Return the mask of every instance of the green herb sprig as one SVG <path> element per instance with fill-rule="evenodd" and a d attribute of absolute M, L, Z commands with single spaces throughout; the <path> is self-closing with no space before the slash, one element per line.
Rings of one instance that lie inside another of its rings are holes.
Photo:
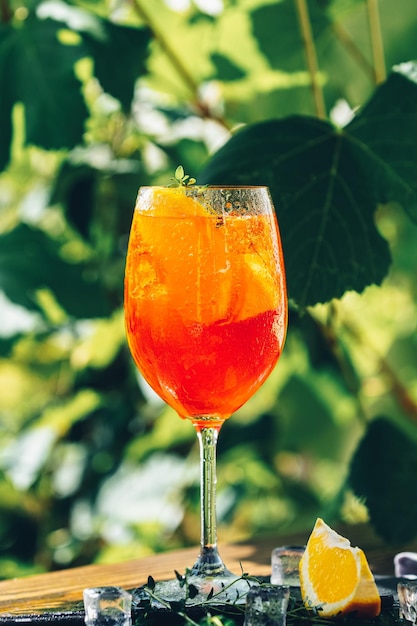
<path fill-rule="evenodd" d="M 196 179 L 186 174 L 185 173 L 183 166 L 179 165 L 175 171 L 174 177 L 171 178 L 172 183 L 168 186 L 173 187 L 188 187 L 193 185 L 196 183 Z"/>
<path fill-rule="evenodd" d="M 139 612 L 133 626 L 156 626 L 161 608 L 169 615 L 169 620 L 161 623 L 169 623 L 173 626 L 242 626 L 246 604 L 241 602 L 246 594 L 237 595 L 236 600 L 224 600 L 221 596 L 227 588 L 233 589 L 233 585 L 240 580 L 245 580 L 260 586 L 269 584 L 242 571 L 241 577 L 235 580 L 215 593 L 213 589 L 199 602 L 187 602 L 196 598 L 198 590 L 189 579 L 190 570 L 186 570 L 185 576 L 175 571 L 179 585 L 184 591 L 184 598 L 174 601 L 167 601 L 159 596 L 156 583 L 153 577 L 149 575 L 147 584 L 140 588 L 144 596 L 135 604 Z M 377 617 L 371 620 L 359 620 L 355 613 L 343 616 L 325 617 L 321 616 L 321 607 L 306 606 L 300 599 L 298 594 L 290 595 L 287 613 L 287 626 L 399 626 L 398 611 L 394 607 L 387 608 Z"/>
<path fill-rule="evenodd" d="M 212 588 L 207 595 L 198 602 L 194 600 L 198 594 L 198 590 L 189 579 L 190 570 L 186 570 L 185 576 L 174 571 L 180 587 L 184 592 L 183 598 L 173 601 L 167 601 L 159 596 L 156 582 L 152 576 L 148 576 L 147 584 L 140 588 L 141 598 L 135 607 L 141 609 L 139 617 L 134 626 L 152 626 L 156 615 L 161 608 L 165 609 L 171 616 L 171 624 L 177 624 L 181 623 L 188 626 L 235 626 L 242 622 L 245 606 L 244 599 L 247 592 L 240 594 L 236 591 L 236 598 L 233 600 L 233 587 L 240 580 L 246 580 L 250 590 L 250 583 L 262 584 L 260 580 L 242 572 L 241 577 L 224 586 L 217 593 Z M 225 600 L 221 597 L 228 588 L 232 591 L 232 598 Z"/>

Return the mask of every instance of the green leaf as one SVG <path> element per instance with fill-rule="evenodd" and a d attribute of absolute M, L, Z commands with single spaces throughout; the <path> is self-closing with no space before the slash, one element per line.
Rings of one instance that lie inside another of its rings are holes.
<path fill-rule="evenodd" d="M 88 268 L 68 263 L 61 258 L 59 245 L 39 230 L 21 224 L 11 231 L 0 236 L 0 287 L 11 301 L 21 305 L 31 310 L 38 310 L 35 295 L 36 289 L 49 288 L 54 294 L 59 303 L 69 315 L 81 318 L 99 317 L 108 314 L 109 310 L 101 289 L 97 281 L 89 280 L 83 276 Z"/>
<path fill-rule="evenodd" d="M 401 203 L 412 218 L 417 218 L 417 85 L 414 79 L 417 65 L 410 63 L 395 70 L 346 129 L 337 129 L 328 122 L 307 117 L 295 116 L 280 120 L 272 120 L 248 126 L 234 135 L 212 158 L 199 176 L 199 183 L 266 185 L 270 187 L 281 229 L 288 282 L 289 296 L 301 307 L 341 297 L 348 290 L 361 291 L 371 283 L 380 284 L 388 272 L 391 259 L 387 243 L 378 232 L 373 218 L 378 204 L 392 201 Z"/>
<path fill-rule="evenodd" d="M 10 36 L 11 30 L 9 26 L 0 23 L 0 125 L 0 172 L 7 164 L 10 157 L 10 148 L 12 137 L 12 120 L 11 115 L 14 99 L 14 84 L 12 68 L 13 48 L 13 40 Z"/>
<path fill-rule="evenodd" d="M 387 245 L 376 229 L 373 218 L 376 207 L 363 172 L 355 161 L 355 157 L 343 131 L 338 131 L 330 123 L 307 117 L 291 117 L 284 120 L 273 120 L 246 127 L 235 135 L 212 159 L 199 177 L 200 183 L 268 185 L 276 208 L 282 236 L 287 275 L 289 296 L 302 307 L 342 296 L 346 290 L 362 291 L 366 285 L 381 282 L 388 270 L 390 258 Z"/>
<path fill-rule="evenodd" d="M 190 599 L 194 599 L 199 593 L 199 591 L 198 587 L 192 584 L 190 584 L 188 588 L 188 596 Z M 212 598 L 213 594 L 214 593 L 209 593 L 207 597 L 207 600 L 210 600 Z"/>
<path fill-rule="evenodd" d="M 71 153 L 63 162 L 55 178 L 49 201 L 52 205 L 59 204 L 64 208 L 68 221 L 92 246 L 97 252 L 99 240 L 107 237 L 113 241 L 117 241 L 118 237 L 123 236 L 128 232 L 131 225 L 132 212 L 138 187 L 138 172 L 140 168 L 140 162 L 136 159 L 115 159 L 110 151 L 103 150 L 102 158 L 98 162 L 91 156 L 95 149 L 84 151 L 79 151 L 75 159 Z M 109 213 L 102 210 L 111 187 L 112 203 L 114 210 L 113 218 L 109 219 Z M 103 185 L 103 180 L 111 181 Z"/>
<path fill-rule="evenodd" d="M 262 52 L 272 67 L 281 71 L 291 72 L 306 69 L 305 53 L 303 47 L 298 14 L 297 16 L 296 3 L 292 0 L 281 0 L 281 1 L 259 7 L 253 11 L 251 15 L 253 34 Z M 309 15 L 314 38 L 316 41 L 329 26 L 330 22 L 316 0 L 309 0 L 308 5 Z"/>
<path fill-rule="evenodd" d="M 378 88 L 372 98 L 353 120 L 346 129 L 352 142 L 358 162 L 363 169 L 369 185 L 374 194 L 374 201 L 382 203 L 393 201 L 400 203 L 412 219 L 417 221 L 417 62 L 408 62 L 395 67 L 385 83 Z"/>
<path fill-rule="evenodd" d="M 145 61 L 150 35 L 148 30 L 117 25 L 64 3 L 52 2 L 43 4 L 40 14 L 44 19 L 39 19 L 31 14 L 17 27 L 10 24 L 0 26 L 0 86 L 1 90 L 0 111 L 0 168 L 4 168 L 9 159 L 12 134 L 11 117 L 15 102 L 22 102 L 25 108 L 25 143 L 52 150 L 73 147 L 82 142 L 85 122 L 89 114 L 82 93 L 82 86 L 75 73 L 74 66 L 82 58 L 93 57 L 96 75 L 104 90 L 119 100 L 126 111 L 130 108 L 136 80 L 145 70 Z M 72 45 L 66 45 L 60 41 L 60 34 L 67 22 L 70 27 L 74 22 L 79 30 L 79 42 Z M 56 15 L 58 19 L 51 19 L 50 15 Z"/>
<path fill-rule="evenodd" d="M 94 204 L 98 174 L 96 170 L 84 163 L 74 165 L 69 160 L 65 160 L 62 165 L 54 181 L 54 187 L 51 197 L 51 204 L 59 202 L 64 206 L 67 217 L 69 221 L 85 239 L 89 239 L 91 223 L 94 213 Z"/>
<path fill-rule="evenodd" d="M 218 53 L 213 53 L 211 56 L 211 60 L 215 67 L 215 72 L 213 77 L 217 80 L 224 81 L 230 81 L 239 80 L 245 77 L 246 72 L 226 56 Z"/>
<path fill-rule="evenodd" d="M 94 72 L 102 87 L 105 91 L 120 101 L 125 111 L 129 111 L 134 93 L 135 82 L 146 70 L 145 66 L 151 34 L 148 28 L 139 28 L 118 24 L 102 18 L 79 7 L 75 7 L 58 0 L 49 0 L 43 4 L 38 13 L 42 16 L 50 18 L 59 24 L 64 23 L 71 29 L 77 32 L 80 37 L 78 59 L 89 55 L 94 61 Z"/>
<path fill-rule="evenodd" d="M 372 422 L 357 449 L 351 462 L 349 482 L 356 495 L 364 499 L 368 508 L 372 524 L 380 536 L 389 543 L 405 543 L 417 537 L 417 495 L 415 478 L 417 474 L 417 444 L 407 433 L 382 416 Z"/>
<path fill-rule="evenodd" d="M 63 26 L 51 20 L 39 20 L 30 15 L 19 28 L 3 27 L 2 40 L 0 47 L 0 84 L 5 85 L 5 89 L 2 93 L 2 120 L 2 126 L 9 126 L 13 105 L 17 102 L 22 102 L 25 107 L 26 143 L 40 146 L 46 149 L 59 149 L 65 147 L 72 147 L 82 140 L 87 111 L 81 91 L 81 84 L 74 74 L 74 64 L 79 58 L 78 46 L 62 46 L 58 39 L 58 31 Z M 2 165 L 6 164 L 4 155 L 9 151 L 10 135 L 1 138 Z"/>
<path fill-rule="evenodd" d="M 184 172 L 184 168 L 180 165 L 176 167 L 175 174 L 175 179 L 180 182 L 181 182 L 184 177 L 185 173 Z"/>
<path fill-rule="evenodd" d="M 92 37 L 88 33 L 84 34 L 84 41 L 89 53 L 93 57 L 95 66 L 95 74 L 104 90 L 120 101 L 125 111 L 129 111 L 133 97 L 136 80 L 145 73 L 146 69 L 145 63 L 147 56 L 150 33 L 149 29 L 141 29 L 118 25 L 104 20 L 101 25 L 105 35 L 101 38 Z"/>
<path fill-rule="evenodd" d="M 180 586 L 183 586 L 185 582 L 185 577 L 181 574 L 177 571 L 179 570 L 174 570 L 174 573 L 177 580 L 180 584 Z"/>

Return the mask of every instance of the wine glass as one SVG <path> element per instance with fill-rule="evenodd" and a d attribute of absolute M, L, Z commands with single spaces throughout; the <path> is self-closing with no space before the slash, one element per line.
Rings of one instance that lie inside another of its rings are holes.
<path fill-rule="evenodd" d="M 184 419 L 190 420 L 196 430 L 200 446 L 201 470 L 201 552 L 186 578 L 203 594 L 229 588 L 231 582 L 240 578 L 227 569 L 218 553 L 216 523 L 216 447 L 219 431 L 226 420 L 254 394 L 274 368 L 283 348 L 287 325 L 287 300 L 285 274 L 279 228 L 268 187 L 179 186 L 175 187 L 143 187 L 139 190 L 130 233 L 125 276 L 125 315 L 128 344 L 136 365 L 153 390 Z M 180 592 L 178 580 L 165 584 L 162 594 L 176 598 Z"/>

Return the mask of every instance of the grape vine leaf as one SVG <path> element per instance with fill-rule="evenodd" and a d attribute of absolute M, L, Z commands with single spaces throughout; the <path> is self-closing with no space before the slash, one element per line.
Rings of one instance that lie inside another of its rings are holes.
<path fill-rule="evenodd" d="M 370 100 L 349 124 L 341 129 L 324 120 L 299 116 L 270 120 L 247 126 L 237 132 L 209 161 L 197 177 L 200 184 L 249 184 L 269 186 L 275 205 L 282 237 L 290 298 L 301 308 L 341 297 L 348 289 L 360 292 L 371 283 L 380 284 L 388 272 L 391 260 L 388 244 L 376 228 L 375 213 L 380 203 L 399 202 L 412 220 L 417 218 L 417 63 L 410 62 L 394 68 L 387 81 L 377 89 Z"/>
<path fill-rule="evenodd" d="M 415 478 L 417 474 L 417 442 L 407 433 L 386 418 L 380 416 L 371 422 L 351 461 L 348 481 L 356 495 L 364 499 L 368 508 L 372 524 L 379 535 L 389 543 L 405 543 L 417 537 L 417 492 Z"/>
<path fill-rule="evenodd" d="M 9 162 L 12 137 L 12 113 L 15 102 L 23 102 L 25 113 L 25 143 L 35 145 L 49 150 L 66 148 L 70 149 L 82 142 L 85 122 L 88 114 L 82 91 L 82 85 L 75 72 L 74 65 L 82 59 L 89 57 L 93 59 L 95 75 L 105 91 L 119 100 L 125 110 L 129 109 L 133 96 L 136 79 L 144 73 L 150 35 L 148 28 L 139 29 L 115 24 L 74 7 L 57 2 L 43 3 L 39 10 L 41 18 L 31 13 L 20 25 L 0 24 L 0 170 Z M 79 38 L 70 45 L 61 36 L 66 27 Z"/>
<path fill-rule="evenodd" d="M 64 260 L 60 254 L 60 245 L 38 229 L 20 223 L 14 230 L 0 235 L 0 288 L 11 301 L 33 311 L 39 310 L 35 297 L 35 291 L 46 287 L 50 289 L 63 309 L 71 316 L 78 318 L 90 318 L 108 315 L 110 309 L 98 280 L 88 279 L 88 267 L 78 264 L 72 264 Z"/>

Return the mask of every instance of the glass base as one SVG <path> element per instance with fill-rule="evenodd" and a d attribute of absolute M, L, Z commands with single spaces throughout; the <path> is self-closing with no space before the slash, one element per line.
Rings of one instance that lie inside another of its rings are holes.
<path fill-rule="evenodd" d="M 185 602 L 185 606 L 194 607 L 198 605 L 202 608 L 206 608 L 220 604 L 239 605 L 245 604 L 247 594 L 253 585 L 258 583 L 238 576 L 225 569 L 222 573 L 211 576 L 197 575 L 191 572 L 182 580 L 175 579 L 167 581 L 156 582 L 153 588 L 147 585 L 133 591 L 133 602 L 138 607 L 145 602 L 150 601 L 152 608 L 170 609 L 170 602 Z"/>

